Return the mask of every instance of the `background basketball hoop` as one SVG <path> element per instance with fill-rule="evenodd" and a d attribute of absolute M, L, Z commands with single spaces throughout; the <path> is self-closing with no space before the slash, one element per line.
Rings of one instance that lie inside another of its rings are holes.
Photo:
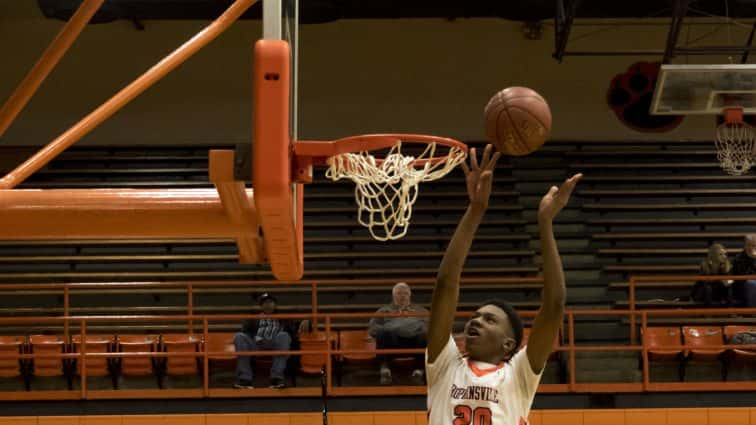
<path fill-rule="evenodd" d="M 754 160 L 754 150 L 756 147 L 756 135 L 752 126 L 743 121 L 743 108 L 728 108 L 724 110 L 724 122 L 717 127 L 716 134 L 715 144 L 717 151 L 717 157 L 723 170 L 731 175 L 741 175 L 747 173 L 750 169 Z"/>

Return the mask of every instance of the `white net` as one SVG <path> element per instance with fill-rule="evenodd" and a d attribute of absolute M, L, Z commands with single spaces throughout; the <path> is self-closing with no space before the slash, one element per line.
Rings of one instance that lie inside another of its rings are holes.
<path fill-rule="evenodd" d="M 717 156 L 721 166 L 724 171 L 731 175 L 741 175 L 747 173 L 753 164 L 756 152 L 756 135 L 752 126 L 742 122 L 726 122 L 717 127 L 715 146 L 716 144 Z"/>
<path fill-rule="evenodd" d="M 368 228 L 373 238 L 380 241 L 395 240 L 406 235 L 411 220 L 413 205 L 417 199 L 419 183 L 440 179 L 466 159 L 467 153 L 459 147 L 449 146 L 445 157 L 436 157 L 437 143 L 432 143 L 417 157 L 403 155 L 401 151 L 402 144 L 400 140 L 396 145 L 392 147 L 383 160 L 378 160 L 369 152 L 347 153 L 331 157 L 328 161 L 329 166 L 325 176 L 335 181 L 346 177 L 356 183 L 355 198 L 359 210 L 358 219 L 360 224 Z"/>

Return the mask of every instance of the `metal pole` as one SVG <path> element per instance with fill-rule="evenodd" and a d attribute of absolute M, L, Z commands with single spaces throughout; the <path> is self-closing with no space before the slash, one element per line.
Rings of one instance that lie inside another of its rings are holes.
<path fill-rule="evenodd" d="M 216 38 L 243 14 L 243 13 L 258 0 L 236 0 L 222 15 L 195 36 L 162 60 L 95 110 L 0 180 L 0 188 L 10 189 L 15 187 L 90 132 L 100 124 L 184 62 Z"/>
<path fill-rule="evenodd" d="M 58 63 L 105 0 L 84 0 L 74 14 L 61 30 L 45 51 L 0 110 L 0 137 L 2 136 L 38 89 L 43 82 Z"/>

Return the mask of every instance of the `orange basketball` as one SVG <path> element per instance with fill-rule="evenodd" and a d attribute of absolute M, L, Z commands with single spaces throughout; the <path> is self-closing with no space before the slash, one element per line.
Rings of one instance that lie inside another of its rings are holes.
<path fill-rule="evenodd" d="M 494 144 L 499 151 L 506 154 L 516 156 L 526 155 L 536 150 L 542 146 L 550 133 L 552 119 L 550 109 L 543 97 L 533 90 L 525 87 L 509 87 L 495 94 L 486 106 L 484 112 L 486 134 L 490 142 Z"/>

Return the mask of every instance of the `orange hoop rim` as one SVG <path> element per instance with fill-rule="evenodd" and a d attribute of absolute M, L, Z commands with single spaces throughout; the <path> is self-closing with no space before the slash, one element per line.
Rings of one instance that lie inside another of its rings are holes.
<path fill-rule="evenodd" d="M 469 148 L 466 144 L 458 140 L 446 137 L 422 134 L 400 133 L 386 133 L 384 134 L 369 134 L 345 137 L 331 141 L 298 141 L 294 143 L 294 153 L 298 156 L 325 159 L 348 153 L 365 152 L 394 147 L 397 143 L 422 144 L 436 144 L 450 149 L 455 148 L 462 150 L 467 156 Z M 413 166 L 423 166 L 428 163 L 436 164 L 447 161 L 449 154 L 425 159 L 418 159 L 413 162 Z M 376 158 L 376 163 L 381 163 L 384 159 Z"/>

